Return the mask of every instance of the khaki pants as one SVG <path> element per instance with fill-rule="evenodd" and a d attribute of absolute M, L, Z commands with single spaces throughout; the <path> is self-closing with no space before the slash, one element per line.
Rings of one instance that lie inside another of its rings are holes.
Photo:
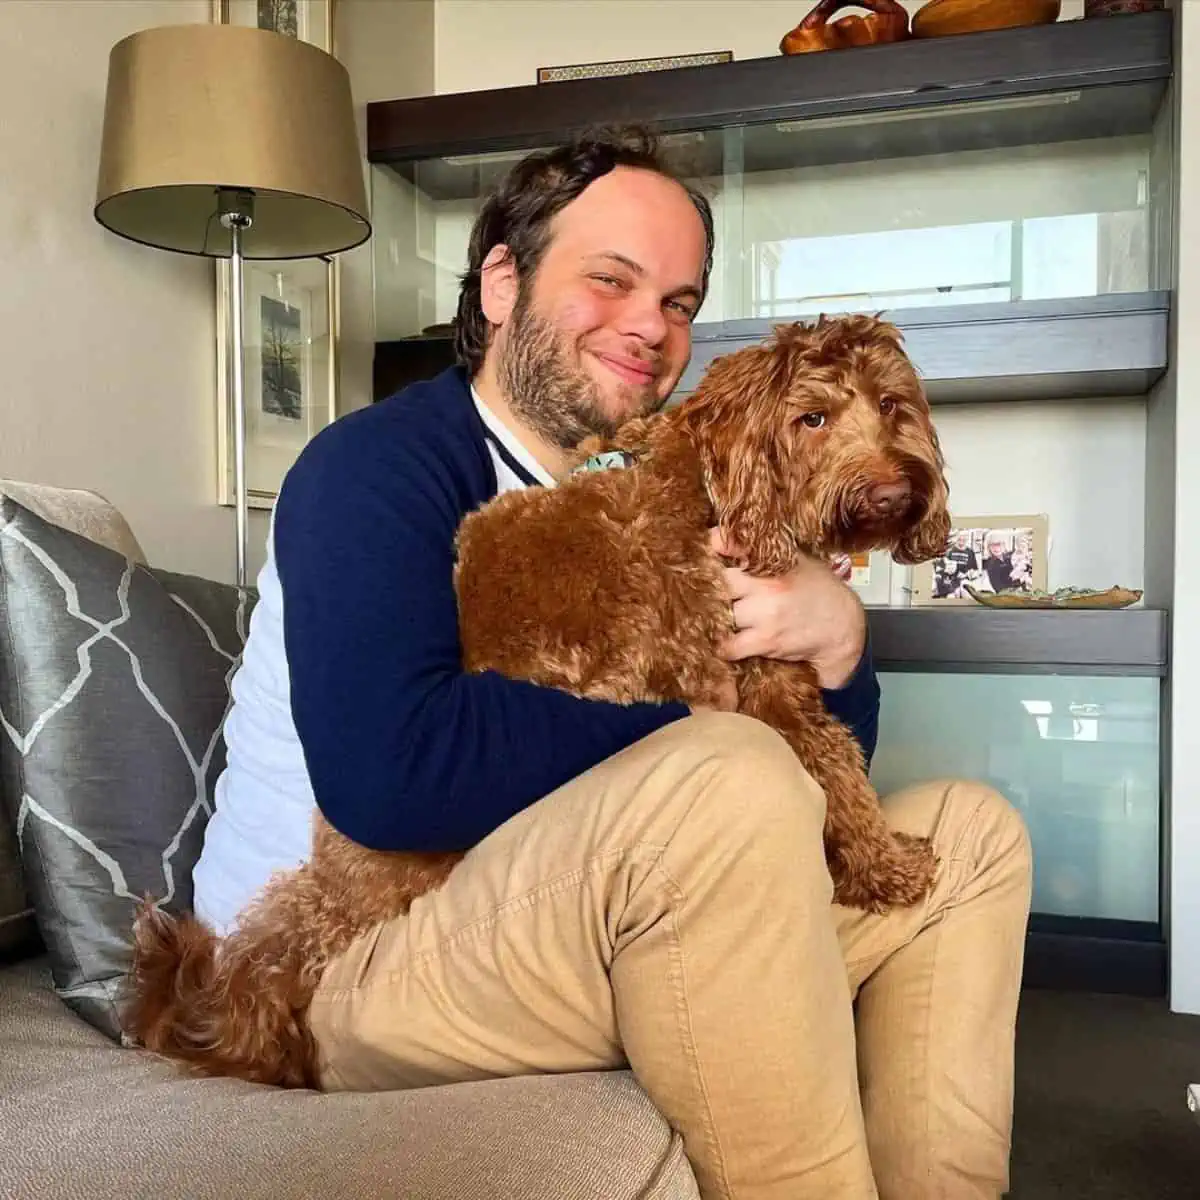
<path fill-rule="evenodd" d="M 835 906 L 822 848 L 823 795 L 773 730 L 744 716 L 714 713 L 692 716 L 650 736 L 517 815 L 471 852 L 439 892 L 421 898 L 408 914 L 358 942 L 328 969 L 311 1008 L 311 1021 L 328 1090 L 392 1089 L 536 1072 L 568 1072 L 631 1067 L 652 1101 L 682 1135 L 704 1197 L 744 1200 L 995 1200 L 1007 1187 L 1013 1088 L 1014 1029 L 1031 887 L 1030 842 L 1016 811 L 986 786 L 958 783 L 921 786 L 888 798 L 887 810 L 896 827 L 932 836 L 943 865 L 928 903 L 881 917 Z"/>

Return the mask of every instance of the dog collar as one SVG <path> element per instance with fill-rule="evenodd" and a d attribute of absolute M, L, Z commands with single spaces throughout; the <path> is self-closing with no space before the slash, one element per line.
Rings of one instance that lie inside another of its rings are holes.
<path fill-rule="evenodd" d="M 593 455 L 572 469 L 572 474 L 584 472 L 593 472 L 627 468 L 635 464 L 635 458 L 631 453 L 620 450 L 614 450 Z"/>

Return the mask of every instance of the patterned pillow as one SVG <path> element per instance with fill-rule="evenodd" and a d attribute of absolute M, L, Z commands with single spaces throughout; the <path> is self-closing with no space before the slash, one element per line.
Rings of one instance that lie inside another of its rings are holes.
<path fill-rule="evenodd" d="M 239 659 L 255 593 L 134 563 L 109 549 L 42 519 L 10 498 L 0 496 L 0 791 L 15 825 L 24 881 L 60 996 L 78 1015 L 116 1039 L 121 1034 L 116 1005 L 130 955 L 130 930 L 135 903 L 148 893 L 174 912 L 192 905 L 191 873 L 212 807 L 213 786 L 225 760 L 221 730 L 229 699 L 229 680 Z"/>

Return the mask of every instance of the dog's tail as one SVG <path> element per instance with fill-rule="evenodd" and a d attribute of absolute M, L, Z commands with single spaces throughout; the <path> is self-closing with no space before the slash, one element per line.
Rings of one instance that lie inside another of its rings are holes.
<path fill-rule="evenodd" d="M 304 971 L 286 937 L 236 932 L 222 940 L 192 915 L 171 915 L 146 902 L 134 924 L 134 955 L 128 981 L 129 998 L 122 1014 L 125 1031 L 148 1050 L 185 1063 L 199 1074 L 231 1076 L 249 1081 L 287 1087 L 316 1087 L 314 1045 L 303 1018 L 307 997 L 302 995 Z"/>

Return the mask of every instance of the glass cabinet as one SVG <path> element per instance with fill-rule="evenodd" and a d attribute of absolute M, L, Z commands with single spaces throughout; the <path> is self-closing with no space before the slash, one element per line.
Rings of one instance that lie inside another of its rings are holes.
<path fill-rule="evenodd" d="M 833 311 L 885 311 L 900 324 L 928 325 L 929 311 L 997 337 L 1013 337 L 987 319 L 1008 316 L 1034 321 L 1053 354 L 1036 394 L 1048 394 L 1054 374 L 1079 376 L 1079 365 L 1061 345 L 1064 329 L 1080 342 L 1079 357 L 1101 344 L 1118 346 L 1105 378 L 1093 362 L 1092 390 L 1110 395 L 1131 383 L 1117 368 L 1164 368 L 1166 341 L 1163 292 L 1170 287 L 1172 252 L 1172 131 L 1166 98 L 1170 71 L 1169 14 L 1152 13 L 1026 29 L 845 52 L 714 65 L 616 79 L 569 81 L 475 94 L 474 140 L 464 132 L 470 95 L 378 104 L 371 171 L 377 340 L 386 359 L 383 382 L 394 385 L 449 359 L 444 339 L 452 319 L 471 226 L 486 191 L 526 152 L 556 139 L 543 135 L 560 105 L 564 134 L 586 101 L 589 119 L 603 118 L 606 106 L 629 116 L 640 87 L 651 119 L 667 104 L 695 107 L 657 120 L 674 163 L 711 200 L 717 233 L 711 289 L 694 328 L 698 352 L 680 393 L 686 394 L 718 345 L 759 339 L 775 321 Z M 918 339 L 913 355 L 934 379 L 978 380 L 979 363 L 944 363 Z M 445 128 L 418 131 L 446 100 Z M 1119 335 L 1102 318 L 1125 313 Z M 721 85 L 728 80 L 729 109 L 721 111 Z"/>
<path fill-rule="evenodd" d="M 933 403 L 1119 399 L 1139 404 L 1166 376 L 1174 279 L 1174 13 L 1164 10 L 845 50 L 371 103 L 367 123 L 374 230 L 375 400 L 453 363 L 452 325 L 472 224 L 488 191 L 523 155 L 594 123 L 635 120 L 657 127 L 678 170 L 711 200 L 717 241 L 710 290 L 695 322 L 692 360 L 675 396 L 686 396 L 714 356 L 763 339 L 776 322 L 838 312 L 882 312 L 899 326 Z M 915 606 L 871 609 L 872 642 L 886 697 L 872 777 L 880 792 L 946 775 L 990 782 L 1018 807 L 1032 832 L 1035 856 L 1034 912 L 1045 921 L 1088 923 L 1084 957 L 1105 937 L 1118 954 L 1131 931 L 1161 949 L 1162 764 L 1171 734 L 1159 706 L 1170 685 L 1166 611 L 1144 606 L 1109 612 L 1020 613 L 986 608 L 932 612 Z M 1173 520 L 1166 492 L 1147 469 L 1145 544 Z M 1045 955 L 1061 959 L 1062 943 L 1050 941 Z"/>
<path fill-rule="evenodd" d="M 880 737 L 872 768 L 872 781 L 883 795 L 909 784 L 940 778 L 975 779 L 992 785 L 1018 808 L 1028 826 L 1034 849 L 1034 913 L 1153 924 L 1159 920 L 1160 796 L 1160 679 L 1154 678 L 1027 674 L 883 673 Z"/>

